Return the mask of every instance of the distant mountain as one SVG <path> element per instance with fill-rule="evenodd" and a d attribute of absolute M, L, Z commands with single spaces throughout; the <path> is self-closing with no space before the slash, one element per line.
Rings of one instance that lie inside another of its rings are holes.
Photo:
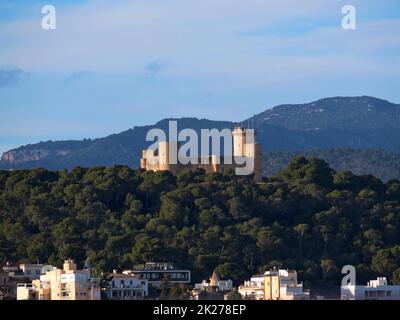
<path fill-rule="evenodd" d="M 243 121 L 244 125 L 250 124 L 256 129 L 258 142 L 262 144 L 264 153 L 270 152 L 341 148 L 366 149 L 374 149 L 379 148 L 392 152 L 400 152 L 400 105 L 372 97 L 363 96 L 361 97 L 340 97 L 328 98 L 305 104 L 282 105 L 271 108 L 253 117 Z M 0 162 L 0 169 L 44 167 L 51 169 L 68 169 L 78 166 L 86 166 L 124 164 L 138 168 L 141 151 L 150 144 L 144 140 L 147 132 L 152 128 L 159 128 L 167 130 L 169 119 L 165 119 L 151 126 L 139 126 L 120 133 L 97 139 L 87 139 L 80 141 L 47 141 L 20 147 L 4 153 Z M 234 127 L 234 122 L 216 121 L 192 118 L 178 119 L 178 128 L 192 128 L 198 131 L 202 128 L 230 128 Z"/>
<path fill-rule="evenodd" d="M 363 96 L 361 97 L 342 97 L 328 98 L 305 104 L 291 105 L 281 105 L 267 110 L 245 121 L 253 124 L 258 133 L 258 141 L 269 151 L 282 151 L 336 148 L 341 147 L 349 147 L 358 149 L 377 148 L 382 148 L 389 151 L 400 152 L 400 105 L 372 97 Z"/>
<path fill-rule="evenodd" d="M 136 127 L 120 133 L 97 139 L 87 139 L 80 141 L 50 141 L 24 146 L 5 152 L 2 157 L 0 163 L 0 169 L 32 168 L 39 167 L 44 167 L 50 169 L 70 169 L 77 166 L 90 167 L 98 165 L 109 166 L 116 164 L 121 164 L 133 167 L 139 167 L 140 163 L 140 157 L 143 149 L 151 144 L 151 142 L 146 142 L 146 135 L 149 130 L 153 128 L 163 129 L 167 134 L 170 119 L 165 119 L 153 125 Z M 210 129 L 215 128 L 221 130 L 225 128 L 232 128 L 234 124 L 230 122 L 191 118 L 174 119 L 178 121 L 178 130 L 186 128 L 191 128 L 196 130 L 199 134 L 201 129 L 206 128 Z"/>

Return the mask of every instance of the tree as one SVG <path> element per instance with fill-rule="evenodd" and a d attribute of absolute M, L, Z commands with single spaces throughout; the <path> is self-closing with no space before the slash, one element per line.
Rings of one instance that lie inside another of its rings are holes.
<path fill-rule="evenodd" d="M 320 263 L 320 265 L 322 272 L 322 276 L 321 284 L 324 284 L 330 274 L 337 272 L 337 268 L 334 261 L 330 259 L 322 259 Z"/>
<path fill-rule="evenodd" d="M 160 290 L 161 290 L 159 298 L 161 300 L 168 300 L 170 293 L 172 286 L 171 288 L 171 283 L 169 282 L 167 278 L 165 278 L 161 280 L 160 285 Z"/>
<path fill-rule="evenodd" d="M 226 300 L 242 300 L 242 295 L 236 290 L 234 289 L 230 291 L 226 294 Z"/>
<path fill-rule="evenodd" d="M 82 263 L 88 256 L 97 273 L 109 272 L 113 269 L 123 269 L 153 261 L 166 261 L 174 263 L 177 267 L 191 269 L 193 282 L 205 279 L 216 269 L 225 278 L 240 283 L 255 273 L 274 267 L 298 269 L 299 278 L 309 286 L 336 285 L 340 279 L 339 267 L 348 264 L 357 266 L 357 278 L 364 281 L 379 274 L 389 277 L 394 283 L 399 281 L 400 200 L 398 196 L 399 180 L 392 180 L 385 183 L 372 176 L 358 176 L 349 172 L 335 172 L 322 161 L 316 159 L 298 158 L 277 176 L 266 179 L 262 184 L 257 184 L 250 178 L 236 176 L 234 172 L 206 174 L 203 170 L 188 171 L 176 177 L 169 172 L 157 172 L 134 170 L 125 166 L 80 168 L 69 171 L 29 170 L 0 171 L 0 262 L 39 262 L 60 265 L 63 259 L 71 257 Z M 171 288 L 163 297 L 182 296 L 182 288 Z"/>
<path fill-rule="evenodd" d="M 400 246 L 395 246 L 393 247 L 379 250 L 376 254 L 372 259 L 372 268 L 373 270 L 389 277 L 391 277 L 394 272 L 393 276 L 395 277 L 395 281 L 398 281 L 398 271 L 397 271 L 400 267 Z"/>
<path fill-rule="evenodd" d="M 189 289 L 187 285 L 183 284 L 175 284 L 170 288 L 169 295 L 169 299 L 172 300 L 188 300 L 189 298 Z"/>
<path fill-rule="evenodd" d="M 294 231 L 298 234 L 299 238 L 299 247 L 300 253 L 301 255 L 302 249 L 302 241 L 305 234 L 310 228 L 308 224 L 300 224 L 294 227 Z"/>

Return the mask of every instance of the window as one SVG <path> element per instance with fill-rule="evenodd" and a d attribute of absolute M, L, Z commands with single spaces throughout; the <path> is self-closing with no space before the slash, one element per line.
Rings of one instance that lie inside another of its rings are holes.
<path fill-rule="evenodd" d="M 391 295 L 391 291 L 387 291 L 386 294 L 386 296 L 390 297 Z"/>

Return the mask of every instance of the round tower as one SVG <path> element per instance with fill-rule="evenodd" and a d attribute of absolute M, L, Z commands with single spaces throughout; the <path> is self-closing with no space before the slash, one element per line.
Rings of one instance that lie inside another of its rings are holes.
<path fill-rule="evenodd" d="M 236 127 L 235 127 L 232 133 L 233 139 L 233 156 L 241 156 L 239 157 L 245 156 L 246 136 L 246 131 L 242 128 L 238 126 Z"/>

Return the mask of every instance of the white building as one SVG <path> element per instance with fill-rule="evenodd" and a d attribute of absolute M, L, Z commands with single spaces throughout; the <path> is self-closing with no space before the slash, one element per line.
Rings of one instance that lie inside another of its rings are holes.
<path fill-rule="evenodd" d="M 232 280 L 219 280 L 219 279 L 215 271 L 214 271 L 210 279 L 210 281 L 204 280 L 200 283 L 195 284 L 195 288 L 193 289 L 197 290 L 202 291 L 200 290 L 211 291 L 212 288 L 213 289 L 219 291 L 229 291 L 233 289 L 233 284 Z"/>
<path fill-rule="evenodd" d="M 278 274 L 280 282 L 280 300 L 310 300 L 310 294 L 309 290 L 303 290 L 303 282 L 298 282 L 297 276 L 297 272 L 294 270 L 283 270 L 278 270 Z M 274 276 L 274 271 L 266 271 L 265 275 L 271 274 L 271 276 Z"/>
<path fill-rule="evenodd" d="M 386 277 L 379 277 L 375 280 L 372 280 L 368 282 L 366 286 L 358 285 L 351 285 L 341 286 L 341 299 L 346 300 L 400 300 L 400 285 L 388 285 Z"/>
<path fill-rule="evenodd" d="M 232 290 L 233 288 L 233 284 L 232 280 L 220 280 L 215 270 L 209 280 L 210 281 L 204 280 L 200 283 L 195 284 L 195 288 L 192 291 L 192 295 L 193 299 L 198 300 L 206 299 L 209 300 L 220 300 L 224 299 L 224 294 Z"/>
<path fill-rule="evenodd" d="M 172 263 L 156 262 L 152 262 L 148 263 L 142 268 L 131 270 L 124 270 L 122 274 L 135 275 L 140 279 L 148 281 L 149 285 L 154 286 L 152 287 L 160 288 L 162 280 L 167 280 L 171 284 L 189 284 L 191 281 L 191 275 L 190 270 L 175 268 Z"/>
<path fill-rule="evenodd" d="M 32 283 L 23 283 L 21 284 L 17 284 L 17 300 L 35 300 L 36 298 L 36 291 Z"/>
<path fill-rule="evenodd" d="M 267 300 L 310 300 L 310 294 L 309 290 L 303 290 L 303 282 L 298 282 L 297 277 L 297 273 L 295 270 L 275 269 L 270 271 L 267 271 L 262 275 L 252 277 L 250 281 L 246 281 L 241 287 L 240 285 L 238 291 L 244 299 Z"/>
<path fill-rule="evenodd" d="M 78 270 L 76 265 L 73 260 L 69 259 L 63 263 L 63 269 L 59 269 L 51 266 L 47 266 L 43 268 L 43 274 L 45 271 L 45 274 L 40 275 L 40 279 L 33 280 L 31 284 L 18 284 L 17 291 L 17 300 L 100 300 L 100 287 L 97 279 L 92 278 L 90 269 Z"/>
<path fill-rule="evenodd" d="M 34 280 L 39 278 L 42 272 L 43 264 L 25 264 L 25 263 L 18 265 L 20 266 L 7 263 L 4 267 L 3 265 L 3 271 L 8 273 L 10 277 L 22 279 L 26 278 L 30 281 Z"/>
<path fill-rule="evenodd" d="M 114 272 L 113 274 L 109 275 L 107 279 L 108 285 L 105 291 L 107 299 L 112 300 L 139 300 L 143 299 L 148 296 L 148 281 L 144 279 L 139 279 L 136 275 L 120 274 Z"/>
<path fill-rule="evenodd" d="M 264 300 L 264 276 L 262 275 L 258 275 L 251 277 L 251 280 L 245 281 L 243 285 L 239 286 L 238 291 L 242 296 L 244 299 L 255 300 Z"/>

